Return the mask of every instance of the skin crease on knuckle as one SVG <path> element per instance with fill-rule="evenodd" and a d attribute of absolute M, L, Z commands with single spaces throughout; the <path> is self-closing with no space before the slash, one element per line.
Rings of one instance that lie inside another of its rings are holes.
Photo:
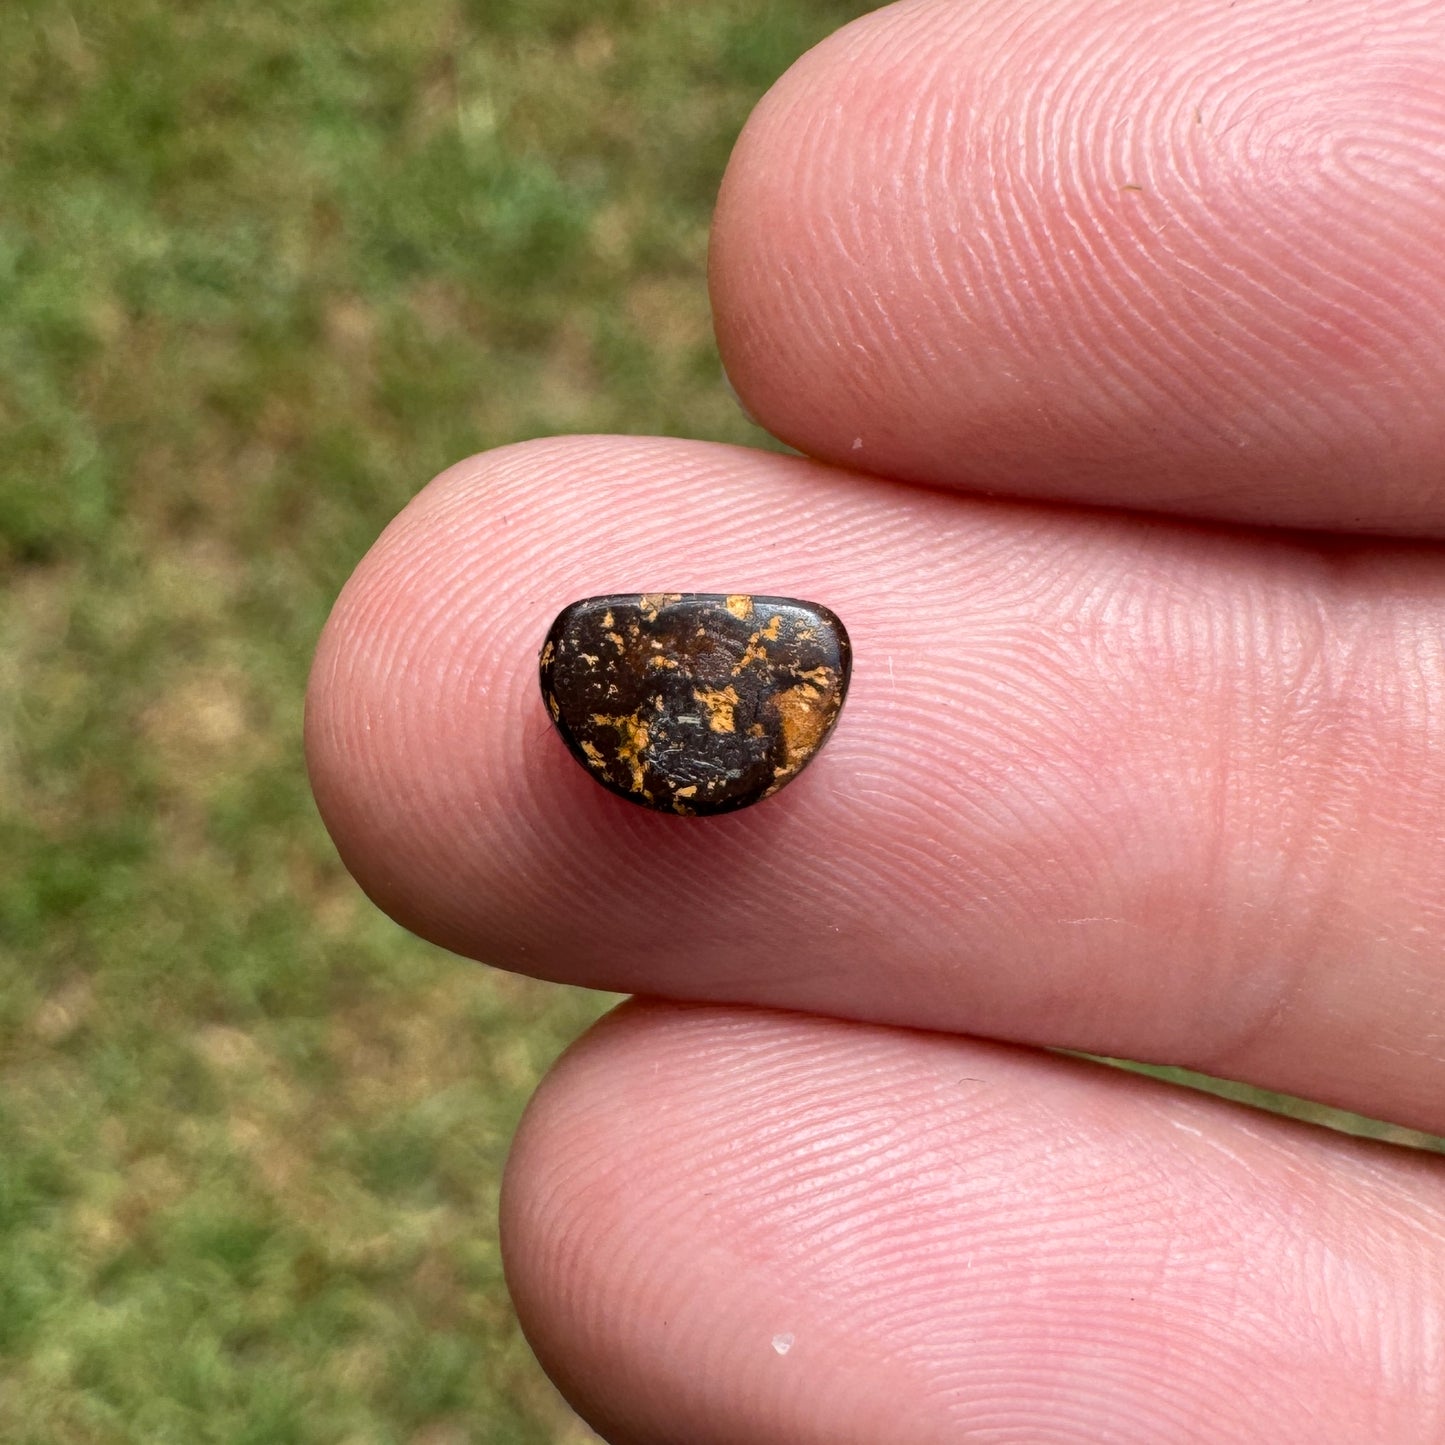
<path fill-rule="evenodd" d="M 357 878 L 398 919 L 446 946 L 537 976 L 630 992 L 734 1000 L 970 1032 L 1203 1067 L 1428 1129 L 1442 1126 L 1439 939 L 1444 932 L 1445 672 L 1438 666 L 1445 579 L 1429 547 L 1235 535 L 1160 521 L 950 498 L 764 454 L 676 441 L 575 438 L 515 447 L 459 466 L 428 489 L 378 544 L 341 599 L 321 650 L 307 718 L 313 774 L 323 813 Z M 559 604 L 596 591 L 635 589 L 639 582 L 716 591 L 757 581 L 834 606 L 855 638 L 854 685 L 833 739 L 791 789 L 755 809 L 691 827 L 608 798 L 567 759 L 540 708 L 535 653 Z"/>
<path fill-rule="evenodd" d="M 712 283 L 722 356 L 743 403 L 769 429 L 808 454 L 900 478 L 1014 495 L 1073 498 L 1251 522 L 1440 534 L 1445 522 L 1445 178 L 1445 7 L 1437 0 L 1370 5 L 1344 0 L 1193 6 L 1159 0 L 971 5 L 921 0 L 869 14 L 804 57 L 757 108 L 725 177 L 714 235 Z"/>
<path fill-rule="evenodd" d="M 1099 1068 L 1004 1047 L 787 1015 L 645 1003 L 624 1006 L 569 1053 L 527 1112 L 508 1169 L 501 1212 L 507 1279 L 533 1347 L 575 1404 L 615 1442 L 851 1442 L 1247 1445 L 1435 1445 L 1445 1424 L 1440 1322 L 1439 1177 L 1426 1158 L 1344 1140 Z"/>

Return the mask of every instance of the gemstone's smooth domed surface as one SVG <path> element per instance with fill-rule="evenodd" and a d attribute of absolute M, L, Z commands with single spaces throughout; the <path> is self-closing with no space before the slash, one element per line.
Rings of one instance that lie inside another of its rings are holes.
<path fill-rule="evenodd" d="M 842 622 L 828 608 L 795 599 L 749 595 L 653 593 L 596 597 L 569 604 L 553 622 L 540 656 L 540 684 L 551 717 L 574 756 L 602 785 L 630 801 L 683 816 L 728 813 L 766 798 L 792 780 L 816 754 L 832 728 L 844 701 L 850 674 L 851 646 Z"/>

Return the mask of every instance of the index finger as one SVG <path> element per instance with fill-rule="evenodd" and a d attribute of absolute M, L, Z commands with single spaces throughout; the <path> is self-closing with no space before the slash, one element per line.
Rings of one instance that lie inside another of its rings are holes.
<path fill-rule="evenodd" d="M 783 440 L 816 457 L 901 480 L 1022 496 L 1158 509 L 1200 517 L 1317 528 L 1439 535 L 1445 528 L 1445 5 L 1436 0 L 1372 7 L 1345 0 L 1287 0 L 1266 6 L 1181 6 L 1167 0 L 959 5 L 950 0 L 907 0 L 849 26 L 802 59 L 756 110 L 726 176 L 715 229 L 712 280 L 720 344 L 734 386 L 753 415 Z"/>

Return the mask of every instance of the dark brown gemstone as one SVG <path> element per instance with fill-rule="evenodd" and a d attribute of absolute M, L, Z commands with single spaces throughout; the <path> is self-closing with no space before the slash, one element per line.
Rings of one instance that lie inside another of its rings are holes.
<path fill-rule="evenodd" d="M 573 755 L 606 788 L 639 804 L 685 816 L 728 813 L 768 797 L 794 778 L 821 748 L 843 705 L 850 673 L 851 647 L 842 622 L 826 607 L 787 598 L 745 595 L 653 593 L 596 597 L 572 603 L 554 621 L 540 656 L 541 688 L 551 716 Z"/>

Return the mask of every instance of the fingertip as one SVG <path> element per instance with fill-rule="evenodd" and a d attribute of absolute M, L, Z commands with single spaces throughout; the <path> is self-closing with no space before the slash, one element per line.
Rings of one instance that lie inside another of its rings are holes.
<path fill-rule="evenodd" d="M 529 1340 L 571 1402 L 610 1439 L 637 1441 L 1115 1440 L 1135 1445 L 1178 1439 L 1300 1442 L 1433 1439 L 1442 1417 L 1430 1343 L 1439 1277 L 1434 1179 L 1423 1160 L 1398 1158 L 1116 1072 L 1005 1047 L 789 1014 L 653 1003 L 625 1005 L 569 1053 L 527 1112 L 507 1168 L 501 1223 L 508 1281 Z"/>
<path fill-rule="evenodd" d="M 869 14 L 802 58 L 757 109 L 727 170 L 714 229 L 711 275 L 720 349 L 746 407 L 784 441 L 813 456 L 909 481 L 1268 524 L 1426 534 L 1445 528 L 1445 416 L 1437 405 L 1445 370 L 1445 154 L 1445 32 L 1435 0 L 1396 6 L 1382 19 L 1345 0 L 1203 10 L 1144 0 L 1109 6 L 954 5 L 947 0 L 913 0 Z"/>
<path fill-rule="evenodd" d="M 793 801 L 826 790 L 836 739 L 789 789 L 746 812 L 703 821 L 666 817 L 608 795 L 571 761 L 546 712 L 538 682 L 538 653 L 557 613 L 582 596 L 653 591 L 748 592 L 838 601 L 852 624 L 861 614 L 849 601 L 874 585 L 837 551 L 838 530 L 896 529 L 896 520 L 874 509 L 864 487 L 823 487 L 817 464 L 742 449 L 656 438 L 572 437 L 518 445 L 462 462 L 434 480 L 380 537 L 340 595 L 320 641 L 308 692 L 306 742 L 313 792 L 343 859 L 365 891 L 398 921 L 434 942 L 503 966 L 564 974 L 593 986 L 632 992 L 669 950 L 664 935 L 640 951 L 618 931 L 656 910 L 649 870 L 665 881 L 669 906 L 687 898 L 701 915 L 721 916 L 723 901 L 758 918 L 760 897 L 782 912 L 788 899 L 763 876 L 766 850 L 751 846 L 761 812 L 770 846 L 784 857 L 812 833 Z M 719 900 L 718 870 L 732 870 L 737 898 Z M 725 986 L 725 975 L 679 981 L 683 990 Z"/>
<path fill-rule="evenodd" d="M 499 1217 L 507 1283 L 522 1327 L 539 1360 L 574 1408 L 609 1440 L 717 1442 L 779 1440 L 806 1445 L 845 1438 L 880 1439 L 908 1426 L 905 1373 L 856 1341 L 835 1321 L 820 1319 L 771 1261 L 767 1235 L 739 1215 L 714 1235 L 704 1225 L 712 1198 L 731 1211 L 726 1172 L 756 1173 L 754 1163 L 740 1153 L 733 1172 L 715 1155 L 713 1139 L 696 1128 L 696 1071 L 714 1066 L 723 1089 L 729 1077 L 750 1090 L 772 1073 L 765 1052 L 749 1048 L 789 1025 L 771 1016 L 762 1031 L 747 1013 L 633 999 L 605 1018 L 567 1052 L 533 1098 L 514 1138 L 504 1177 Z M 789 1084 L 786 1068 L 776 1076 L 780 1090 Z"/>

